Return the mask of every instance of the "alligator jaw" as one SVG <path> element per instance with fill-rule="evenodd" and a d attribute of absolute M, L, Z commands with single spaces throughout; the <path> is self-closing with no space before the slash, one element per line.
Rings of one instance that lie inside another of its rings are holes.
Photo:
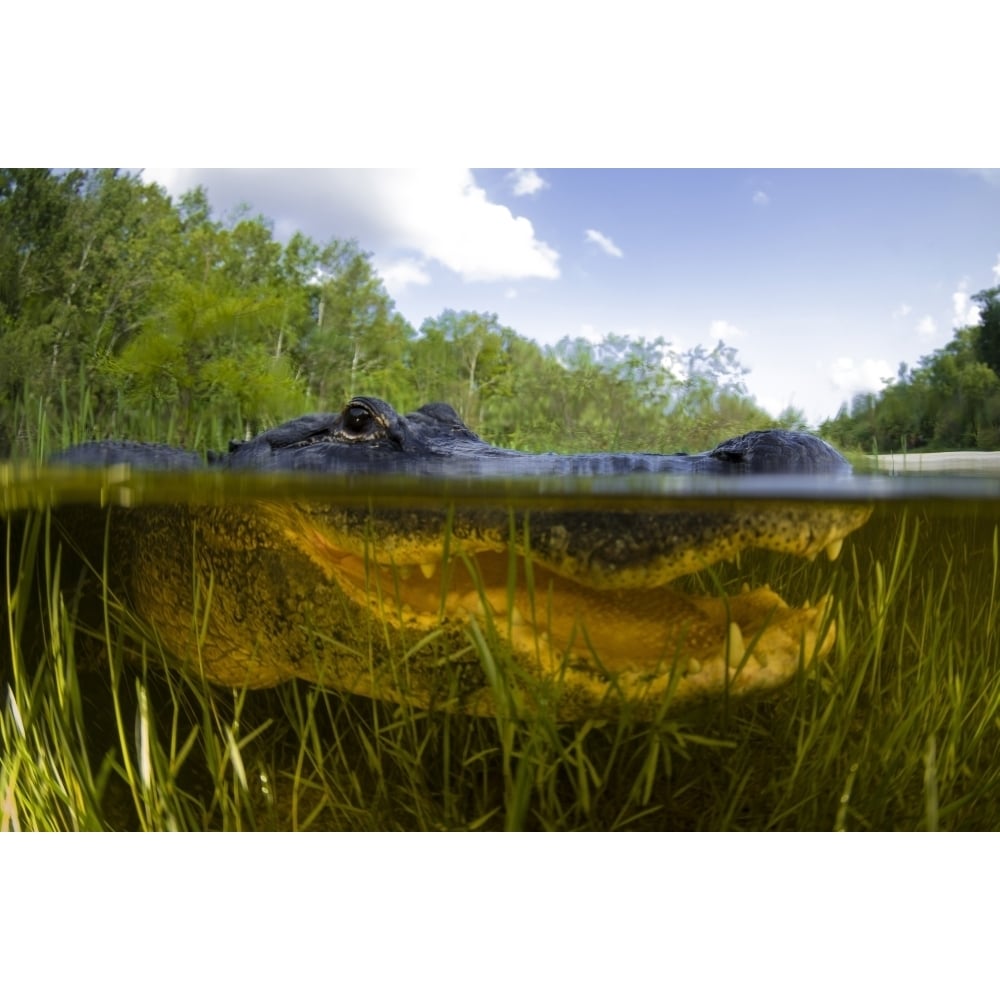
<path fill-rule="evenodd" d="M 665 585 L 600 589 L 565 577 L 523 555 L 512 557 L 509 551 L 471 551 L 454 541 L 440 544 L 436 562 L 421 550 L 421 561 L 400 565 L 378 560 L 378 550 L 366 556 L 342 550 L 313 519 L 284 521 L 283 535 L 310 558 L 332 584 L 390 629 L 427 636 L 447 622 L 474 622 L 507 644 L 530 678 L 524 687 L 530 702 L 532 682 L 556 704 L 559 718 L 613 715 L 612 704 L 626 702 L 638 716 L 658 713 L 668 701 L 674 707 L 722 694 L 741 696 L 778 687 L 831 650 L 835 635 L 829 598 L 811 607 L 793 608 L 767 586 L 721 598 L 692 596 Z M 823 550 L 831 560 L 840 555 L 842 538 L 833 533 L 813 537 L 803 555 L 810 559 Z M 491 693 L 486 690 L 461 706 L 464 711 L 491 715 L 498 710 Z M 396 698 L 392 689 L 379 692 L 381 697 Z"/>

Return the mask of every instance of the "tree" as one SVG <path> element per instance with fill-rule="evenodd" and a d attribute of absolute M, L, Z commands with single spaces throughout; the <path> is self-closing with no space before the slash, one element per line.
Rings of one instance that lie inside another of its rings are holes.
<path fill-rule="evenodd" d="M 296 384 L 288 351 L 295 345 L 308 314 L 308 295 L 295 261 L 287 261 L 285 247 L 273 238 L 270 222 L 241 208 L 229 227 L 213 218 L 204 190 L 199 188 L 181 197 L 171 216 L 172 252 L 145 295 L 143 316 L 137 333 L 105 356 L 102 369 L 115 393 L 133 404 L 144 403 L 154 424 L 166 424 L 181 444 L 194 445 L 207 426 L 229 424 L 228 436 L 242 424 L 247 432 L 288 416 L 303 406 L 303 388 Z"/>
<path fill-rule="evenodd" d="M 412 328 L 396 310 L 395 305 L 371 264 L 370 255 L 361 251 L 354 241 L 343 242 L 334 240 L 308 258 L 302 243 L 289 246 L 289 256 L 311 261 L 312 273 L 308 278 L 311 302 L 311 319 L 293 354 L 298 368 L 303 373 L 313 404 L 320 408 L 337 408 L 348 398 L 360 392 L 391 397 L 404 393 L 407 380 L 404 358 L 407 343 L 413 334 Z"/>
<path fill-rule="evenodd" d="M 848 413 L 841 411 L 834 420 L 825 422 L 819 430 L 845 447 L 868 450 L 874 447 L 882 451 L 928 447 L 932 449 L 971 448 L 996 448 L 1000 443 L 1000 287 L 979 293 L 972 298 L 982 304 L 980 323 L 957 329 L 948 344 L 922 359 L 911 371 L 901 364 L 898 378 L 885 386 L 880 394 L 869 394 Z"/>
<path fill-rule="evenodd" d="M 204 443 L 204 433 L 215 423 L 233 428 L 245 425 L 248 431 L 286 418 L 303 406 L 301 387 L 295 384 L 289 359 L 273 349 L 286 310 L 282 299 L 265 289 L 239 289 L 220 272 L 207 281 L 192 282 L 179 278 L 174 282 L 166 309 L 150 318 L 142 330 L 108 366 L 128 402 L 145 404 L 156 422 L 172 426 L 173 438 L 189 448 Z"/>
<path fill-rule="evenodd" d="M 610 333 L 595 344 L 581 338 L 565 338 L 547 352 L 547 365 L 530 367 L 534 383 L 524 400 L 530 400 L 532 417 L 522 414 L 522 421 L 532 420 L 547 431 L 543 446 L 558 450 L 624 450 L 687 451 L 708 449 L 725 437 L 774 422 L 746 395 L 741 379 L 746 373 L 734 350 L 721 343 L 712 351 L 701 348 L 679 353 L 662 338 L 634 340 Z"/>
<path fill-rule="evenodd" d="M 495 314 L 446 310 L 437 317 L 426 321 L 420 326 L 420 335 L 408 346 L 409 368 L 415 373 L 417 390 L 424 395 L 424 400 L 445 400 L 451 403 L 465 422 L 481 428 L 488 397 L 503 392 L 502 384 L 509 374 L 509 351 L 512 338 L 516 336 L 513 330 L 500 324 Z"/>
<path fill-rule="evenodd" d="M 30 436 L 31 428 L 15 414 L 24 414 L 29 398 L 47 415 L 54 424 L 62 423 L 67 411 L 80 412 L 85 394 L 91 407 L 101 407 L 100 361 L 138 329 L 150 290 L 170 266 L 177 247 L 177 219 L 168 198 L 157 187 L 143 184 L 138 178 L 112 170 L 55 172 L 40 170 L 0 170 L 0 355 L 6 361 L 0 374 L 0 419 L 18 437 Z"/>
<path fill-rule="evenodd" d="M 973 342 L 975 354 L 978 360 L 988 366 L 995 374 L 1000 375 L 1000 286 L 976 293 L 971 300 L 980 304 L 980 319 Z"/>

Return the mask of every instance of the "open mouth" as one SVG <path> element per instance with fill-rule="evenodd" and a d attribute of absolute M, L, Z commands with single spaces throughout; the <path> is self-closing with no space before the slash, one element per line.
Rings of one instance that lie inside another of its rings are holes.
<path fill-rule="evenodd" d="M 532 547 L 443 538 L 404 549 L 380 544 L 376 534 L 362 548 L 319 519 L 285 510 L 281 532 L 356 604 L 367 609 L 389 628 L 429 633 L 446 622 L 474 621 L 489 628 L 542 677 L 559 678 L 590 700 L 606 697 L 611 686 L 628 700 L 649 701 L 668 692 L 679 701 L 716 694 L 724 688 L 736 695 L 776 687 L 829 651 L 835 638 L 829 597 L 809 606 L 792 608 L 768 585 L 751 590 L 746 584 L 734 595 L 698 596 L 677 589 L 662 581 L 709 565 L 746 547 L 748 529 L 713 540 L 703 548 L 670 555 L 671 567 L 663 570 L 664 555 L 636 564 L 611 571 L 561 553 L 535 552 Z M 865 512 L 817 526 L 814 518 L 807 537 L 751 539 L 761 546 L 813 558 L 819 551 L 836 560 L 845 535 L 867 519 Z"/>

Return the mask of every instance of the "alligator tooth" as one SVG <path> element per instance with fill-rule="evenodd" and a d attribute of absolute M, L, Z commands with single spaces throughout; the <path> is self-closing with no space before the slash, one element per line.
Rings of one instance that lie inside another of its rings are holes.
<path fill-rule="evenodd" d="M 727 649 L 727 664 L 730 669 L 736 669 L 741 663 L 745 654 L 745 646 L 742 634 L 739 625 L 735 622 L 731 622 L 729 625 Z"/>
<path fill-rule="evenodd" d="M 825 549 L 826 556 L 831 561 L 836 560 L 840 555 L 843 545 L 843 539 L 841 538 L 828 544 Z"/>
<path fill-rule="evenodd" d="M 745 581 L 741 584 L 740 591 L 741 594 L 745 594 L 750 592 L 750 587 L 748 582 Z"/>
<path fill-rule="evenodd" d="M 703 669 L 702 663 L 696 657 L 690 657 L 687 664 L 687 668 L 685 672 L 685 676 L 690 676 L 699 674 Z"/>
<path fill-rule="evenodd" d="M 421 572 L 425 579 L 430 580 L 433 576 L 436 569 L 436 563 L 421 563 L 420 568 Z"/>

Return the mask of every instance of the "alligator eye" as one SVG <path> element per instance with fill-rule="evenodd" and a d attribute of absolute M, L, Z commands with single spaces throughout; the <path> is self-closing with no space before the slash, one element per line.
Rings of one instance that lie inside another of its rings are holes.
<path fill-rule="evenodd" d="M 373 417 L 368 409 L 359 405 L 350 405 L 343 411 L 343 427 L 345 431 L 354 434 L 363 434 L 371 428 Z"/>

